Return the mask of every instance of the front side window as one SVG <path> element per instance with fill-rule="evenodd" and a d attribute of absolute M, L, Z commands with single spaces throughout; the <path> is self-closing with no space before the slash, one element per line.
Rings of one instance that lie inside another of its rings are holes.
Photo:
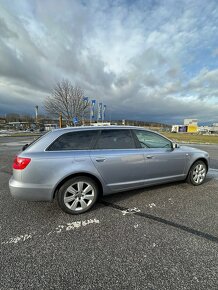
<path fill-rule="evenodd" d="M 47 150 L 50 151 L 70 150 L 86 150 L 90 149 L 93 139 L 97 137 L 97 130 L 93 131 L 82 131 L 65 133 L 58 138 L 51 144 Z"/>
<path fill-rule="evenodd" d="M 172 148 L 172 142 L 158 134 L 152 132 L 140 130 L 134 130 L 134 131 L 139 142 L 141 147 L 144 148 Z"/>
<path fill-rule="evenodd" d="M 101 134 L 96 145 L 96 149 L 130 149 L 135 148 L 135 145 L 134 140 L 130 131 L 131 130 L 125 130 L 119 129 L 113 130 L 110 129 L 106 130 L 102 130 Z"/>

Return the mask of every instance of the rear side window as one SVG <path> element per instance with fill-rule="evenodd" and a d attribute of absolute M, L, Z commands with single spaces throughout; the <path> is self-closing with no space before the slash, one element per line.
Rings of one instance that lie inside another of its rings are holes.
<path fill-rule="evenodd" d="M 47 151 L 51 151 L 70 150 L 86 150 L 90 149 L 92 143 L 95 139 L 97 135 L 98 131 L 96 130 L 94 131 L 83 131 L 66 133 L 62 135 L 57 139 L 48 147 Z"/>
<path fill-rule="evenodd" d="M 117 130 L 102 130 L 101 134 L 96 145 L 96 149 L 130 149 L 135 148 L 135 145 L 134 140 L 131 134 L 130 130 L 122 130 L 115 129 Z"/>

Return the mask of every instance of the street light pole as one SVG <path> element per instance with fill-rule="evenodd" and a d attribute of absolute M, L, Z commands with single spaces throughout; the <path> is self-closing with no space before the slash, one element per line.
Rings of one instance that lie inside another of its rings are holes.
<path fill-rule="evenodd" d="M 37 126 L 38 120 L 38 105 L 36 105 L 35 108 L 35 120 Z"/>

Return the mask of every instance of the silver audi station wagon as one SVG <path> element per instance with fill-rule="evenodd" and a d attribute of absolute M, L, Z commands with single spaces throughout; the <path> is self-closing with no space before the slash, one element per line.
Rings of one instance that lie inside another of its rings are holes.
<path fill-rule="evenodd" d="M 105 195 L 117 192 L 148 186 L 183 180 L 197 186 L 203 183 L 209 167 L 209 154 L 201 150 L 179 145 L 159 134 L 139 127 L 123 126 L 108 126 L 106 127 L 78 127 L 53 130 L 29 145 L 15 158 L 13 165 L 13 175 L 9 182 L 11 194 L 18 199 L 36 201 L 51 201 L 56 197 L 62 210 L 71 214 L 83 213 L 92 207 L 100 194 Z"/>

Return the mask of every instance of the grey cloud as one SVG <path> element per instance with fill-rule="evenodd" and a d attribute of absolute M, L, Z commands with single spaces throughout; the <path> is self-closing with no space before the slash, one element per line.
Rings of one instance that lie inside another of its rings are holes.
<path fill-rule="evenodd" d="M 2 42 L 0 40 L 0 57 L 1 61 L 0 72 L 0 76 L 10 79 L 13 83 L 15 81 L 20 83 L 21 86 L 25 85 L 36 89 L 43 90 L 47 89 L 47 85 L 45 81 L 42 77 L 43 73 L 40 67 L 39 63 L 35 62 L 31 56 L 24 55 L 26 56 L 22 59 L 19 59 L 16 54 L 16 51 L 13 51 Z"/>
<path fill-rule="evenodd" d="M 205 71 L 190 79 L 184 72 L 183 66 L 190 62 L 195 60 L 195 55 L 190 54 L 189 49 L 193 51 L 199 46 L 204 46 L 210 42 L 216 30 L 212 32 L 212 28 L 217 19 L 211 12 L 214 8 L 213 0 L 207 5 L 205 15 L 213 15 L 203 22 L 202 17 L 202 5 L 196 2 L 184 1 L 177 5 L 172 5 L 171 1 L 166 1 L 167 6 L 158 2 L 154 5 L 147 5 L 142 1 L 133 3 L 131 13 L 122 1 L 112 5 L 110 1 L 95 1 L 83 3 L 79 1 L 48 1 L 40 2 L 23 1 L 22 8 L 16 3 L 12 9 L 9 4 L 5 5 L 5 12 L 0 11 L 0 34 L 4 35 L 4 39 L 0 43 L 0 100 L 1 104 L 0 113 L 9 110 L 25 110 L 33 106 L 36 101 L 41 106 L 44 98 L 49 92 L 53 85 L 62 78 L 67 78 L 84 89 L 87 96 L 105 101 L 114 118 L 130 118 L 161 121 L 167 121 L 189 117 L 204 118 L 208 120 L 217 114 L 217 105 L 211 106 L 207 100 L 213 97 L 217 91 L 217 79 L 218 75 L 216 71 Z M 8 91 L 3 93 L 8 84 Z"/>
<path fill-rule="evenodd" d="M 201 100 L 205 99 L 216 98 L 218 99 L 218 81 L 217 83 L 218 77 L 218 69 L 210 71 L 206 70 L 208 69 L 203 69 L 197 76 L 191 79 L 188 83 L 186 87 L 186 91 L 188 91 L 191 95 L 191 93 L 198 97 Z"/>
<path fill-rule="evenodd" d="M 131 104 L 131 114 L 132 118 L 138 119 L 151 120 L 167 122 L 174 119 L 178 121 L 178 120 L 182 120 L 185 118 L 191 117 L 199 119 L 201 121 L 214 121 L 216 118 L 216 113 L 218 109 L 218 105 L 211 106 L 204 102 L 203 101 L 199 102 L 197 101 L 195 102 L 191 100 L 189 101 L 183 101 L 177 98 L 169 97 L 163 98 L 159 96 L 151 95 L 146 95 L 142 94 L 136 98 L 130 97 L 128 105 L 122 104 L 121 108 L 121 112 L 124 118 L 126 112 L 129 111 L 129 107 Z"/>
<path fill-rule="evenodd" d="M 18 38 L 18 35 L 13 31 L 9 29 L 5 21 L 1 16 L 0 18 L 0 38 Z"/>
<path fill-rule="evenodd" d="M 34 100 L 30 98 L 28 99 L 22 99 L 16 96 L 3 94 L 1 92 L 0 97 L 0 113 L 2 114 L 9 113 L 14 112 L 12 113 L 17 113 L 21 114 L 23 113 L 27 113 L 31 115 L 34 115 L 34 108 L 35 104 Z"/>

